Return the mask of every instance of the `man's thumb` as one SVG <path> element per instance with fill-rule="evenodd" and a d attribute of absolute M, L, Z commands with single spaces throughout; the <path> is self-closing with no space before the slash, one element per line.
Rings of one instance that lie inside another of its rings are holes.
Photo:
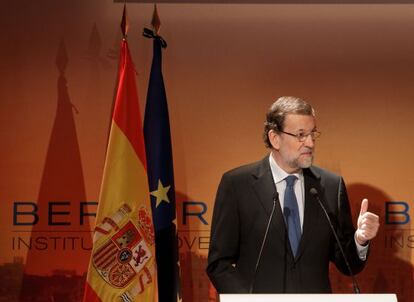
<path fill-rule="evenodd" d="M 360 214 L 361 215 L 363 215 L 366 211 L 367 213 L 368 207 L 368 199 L 364 198 L 362 201 L 361 205 Z"/>

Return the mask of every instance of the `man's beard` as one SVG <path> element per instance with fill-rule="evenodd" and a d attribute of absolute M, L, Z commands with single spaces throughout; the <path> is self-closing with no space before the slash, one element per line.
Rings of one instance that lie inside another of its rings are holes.
<path fill-rule="evenodd" d="M 313 163 L 313 154 L 312 156 L 304 158 L 304 159 L 297 158 L 292 160 L 289 164 L 290 167 L 295 169 L 299 168 L 302 169 L 311 167 Z"/>

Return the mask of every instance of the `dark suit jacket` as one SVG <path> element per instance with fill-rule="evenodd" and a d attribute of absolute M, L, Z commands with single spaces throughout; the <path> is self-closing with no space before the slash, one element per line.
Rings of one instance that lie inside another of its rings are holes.
<path fill-rule="evenodd" d="M 350 208 L 345 186 L 341 177 L 316 167 L 303 170 L 305 187 L 305 206 L 302 238 L 296 258 L 293 256 L 287 236 L 285 223 L 279 201 L 276 199 L 276 207 L 254 283 L 253 292 L 260 293 L 331 293 L 329 277 L 329 262 L 332 261 L 341 272 L 348 275 L 347 269 L 326 218 L 315 197 L 308 192 L 312 188 L 316 189 L 332 220 L 354 273 L 362 271 L 365 261 L 360 260 L 357 254 L 354 238 L 355 230 L 351 221 Z M 218 189 L 213 214 L 207 272 L 209 277 L 219 293 L 247 293 L 252 283 L 256 262 L 271 212 L 276 189 L 272 177 L 268 155 L 263 160 L 246 166 L 239 167 L 224 174 Z"/>

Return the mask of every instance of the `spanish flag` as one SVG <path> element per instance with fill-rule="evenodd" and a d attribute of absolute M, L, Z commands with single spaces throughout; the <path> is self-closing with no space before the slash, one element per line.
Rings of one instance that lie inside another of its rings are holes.
<path fill-rule="evenodd" d="M 83 302 L 106 301 L 158 301 L 157 290 L 157 275 L 155 255 L 155 239 L 151 213 L 150 197 L 146 167 L 146 162 L 143 132 L 136 83 L 136 74 L 129 50 L 127 42 L 124 38 L 121 45 L 118 84 L 103 176 L 93 240 L 93 244 Z"/>

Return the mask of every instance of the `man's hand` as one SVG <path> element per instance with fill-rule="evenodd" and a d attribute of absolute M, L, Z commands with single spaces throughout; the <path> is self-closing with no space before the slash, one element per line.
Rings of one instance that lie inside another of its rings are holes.
<path fill-rule="evenodd" d="M 361 204 L 361 208 L 357 224 L 358 229 L 357 229 L 355 238 L 358 244 L 362 245 L 366 245 L 369 240 L 373 239 L 376 235 L 379 228 L 379 219 L 378 215 L 372 213 L 367 211 L 368 209 L 368 199 L 363 199 Z"/>

